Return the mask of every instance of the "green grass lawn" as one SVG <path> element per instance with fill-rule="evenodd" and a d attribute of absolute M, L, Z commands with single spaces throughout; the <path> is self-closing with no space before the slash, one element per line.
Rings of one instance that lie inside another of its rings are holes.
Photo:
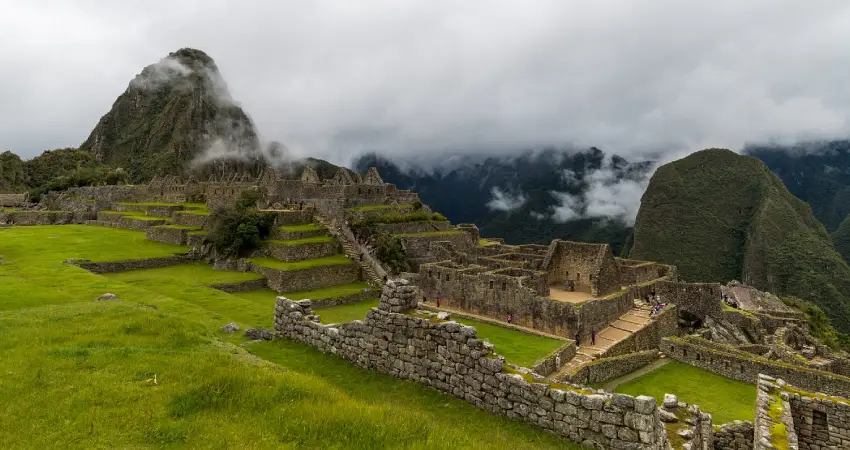
<path fill-rule="evenodd" d="M 277 229 L 284 232 L 298 232 L 317 231 L 324 230 L 325 228 L 316 224 L 312 223 L 297 225 L 291 225 L 281 226 Z"/>
<path fill-rule="evenodd" d="M 374 298 L 343 305 L 332 306 L 320 308 L 314 308 L 314 313 L 320 316 L 321 322 L 328 324 L 334 323 L 338 324 L 348 322 L 354 320 L 360 320 L 365 319 L 366 313 L 373 308 L 377 307 L 379 303 L 379 298 Z"/>
<path fill-rule="evenodd" d="M 495 345 L 496 352 L 504 356 L 510 362 L 523 367 L 531 368 L 535 361 L 548 355 L 566 343 L 565 341 L 506 328 L 462 318 L 452 317 L 451 319 L 463 324 L 474 326 L 478 331 L 479 338 L 488 340 Z"/>
<path fill-rule="evenodd" d="M 614 391 L 634 395 L 647 395 L 655 397 L 660 404 L 666 392 L 677 395 L 680 400 L 690 404 L 698 404 L 704 412 L 713 414 L 713 424 L 721 424 L 737 420 L 752 420 L 755 413 L 756 386 L 727 378 L 677 361 L 673 361 L 636 379 L 618 386 Z"/>
<path fill-rule="evenodd" d="M 261 279 L 263 275 L 252 272 L 243 272 L 219 270 L 215 270 L 211 265 L 199 262 L 189 263 L 158 268 L 127 271 L 105 274 L 106 277 L 127 282 L 145 282 L 152 281 L 160 283 L 175 283 L 184 285 L 205 286 Z"/>
<path fill-rule="evenodd" d="M 576 445 L 524 424 L 497 417 L 455 398 L 417 384 L 357 368 L 342 359 L 293 342 L 279 341 L 248 345 L 250 354 L 230 342 L 243 342 L 241 337 L 219 333 L 218 327 L 233 320 L 243 326 L 270 326 L 274 302 L 260 304 L 200 285 L 209 280 L 205 269 L 180 268 L 187 272 L 161 275 L 168 278 L 96 275 L 61 261 L 79 257 L 102 261 L 165 256 L 185 252 L 186 248 L 146 240 L 142 231 L 67 225 L 0 228 L 0 310 L 0 397 L 0 448 L 321 448 L 344 449 L 400 448 L 431 449 L 481 448 L 502 449 L 579 449 Z M 91 302 L 105 291 L 120 295 L 121 301 Z"/>
<path fill-rule="evenodd" d="M 354 262 L 342 254 L 332 256 L 298 261 L 290 262 L 286 262 L 271 258 L 248 258 L 254 265 L 285 271 L 298 270 L 321 266 L 348 264 L 353 264 Z"/>
<path fill-rule="evenodd" d="M 334 237 L 328 235 L 316 236 L 293 240 L 268 240 L 264 242 L 270 244 L 292 246 L 302 245 L 306 244 L 325 243 L 334 241 Z"/>

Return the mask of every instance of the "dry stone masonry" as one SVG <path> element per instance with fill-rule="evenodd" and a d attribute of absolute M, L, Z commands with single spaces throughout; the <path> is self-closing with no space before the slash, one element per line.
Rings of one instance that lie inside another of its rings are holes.
<path fill-rule="evenodd" d="M 414 312 L 415 288 L 404 280 L 392 280 L 385 285 L 380 306 L 371 310 L 364 319 L 333 326 L 320 324 L 309 300 L 293 301 L 279 296 L 275 309 L 275 332 L 282 337 L 311 345 L 324 352 L 336 354 L 359 366 L 418 382 L 465 400 L 488 411 L 552 431 L 568 439 L 602 448 L 663 449 L 667 447 L 667 439 L 653 397 L 635 397 L 619 394 L 604 394 L 570 385 L 554 385 L 523 371 L 509 368 L 502 357 L 493 353 L 493 347 L 478 339 L 476 329 L 450 321 L 440 321 L 435 315 Z"/>

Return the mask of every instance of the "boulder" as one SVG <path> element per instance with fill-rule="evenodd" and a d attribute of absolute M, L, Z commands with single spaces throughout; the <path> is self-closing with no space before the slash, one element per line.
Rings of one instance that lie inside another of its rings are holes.
<path fill-rule="evenodd" d="M 440 320 L 449 320 L 451 316 L 451 314 L 447 312 L 440 312 L 437 314 L 437 318 Z"/>
<path fill-rule="evenodd" d="M 247 329 L 244 334 L 244 336 L 250 339 L 255 340 L 264 340 L 268 341 L 273 339 L 273 334 L 271 331 L 264 329 Z"/>
<path fill-rule="evenodd" d="M 120 299 L 116 294 L 110 293 L 105 293 L 99 297 L 94 300 L 95 301 L 105 301 L 116 300 L 120 300 Z"/>
<path fill-rule="evenodd" d="M 677 397 L 673 394 L 665 394 L 664 397 L 663 404 L 664 408 L 669 409 L 675 409 L 678 405 L 678 401 Z"/>
<path fill-rule="evenodd" d="M 228 324 L 220 328 L 220 331 L 227 333 L 233 333 L 239 331 L 240 329 L 237 324 L 233 323 L 228 323 Z"/>

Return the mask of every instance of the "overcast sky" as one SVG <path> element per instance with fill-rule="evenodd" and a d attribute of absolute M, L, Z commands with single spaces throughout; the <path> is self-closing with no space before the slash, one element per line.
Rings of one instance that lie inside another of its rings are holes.
<path fill-rule="evenodd" d="M 202 49 L 215 59 L 232 93 L 257 124 L 263 138 L 278 140 L 299 152 L 345 162 L 353 154 L 374 149 L 391 154 L 502 152 L 550 144 L 598 147 L 636 158 L 651 152 L 679 154 L 710 146 L 737 148 L 749 141 L 825 138 L 850 135 L 850 2 L 843 0 L 741 0 L 451 1 L 319 1 L 76 1 L 0 0 L 0 146 L 30 158 L 46 149 L 79 145 L 131 80 L 145 66 L 184 46 Z"/>

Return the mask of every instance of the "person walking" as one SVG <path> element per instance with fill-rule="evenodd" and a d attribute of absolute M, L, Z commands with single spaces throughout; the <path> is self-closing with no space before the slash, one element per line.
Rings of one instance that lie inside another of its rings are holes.
<path fill-rule="evenodd" d="M 440 306 L 440 301 L 439 296 L 436 300 L 436 307 L 439 308 Z"/>
<path fill-rule="evenodd" d="M 575 336 L 575 341 L 577 349 L 580 345 L 580 334 L 578 331 Z"/>
<path fill-rule="evenodd" d="M 596 333 L 595 335 L 595 330 L 592 330 L 591 333 L 591 345 L 595 345 L 595 339 Z"/>
<path fill-rule="evenodd" d="M 512 323 L 512 315 L 509 313 L 508 312 L 507 319 L 507 323 L 510 324 Z"/>

